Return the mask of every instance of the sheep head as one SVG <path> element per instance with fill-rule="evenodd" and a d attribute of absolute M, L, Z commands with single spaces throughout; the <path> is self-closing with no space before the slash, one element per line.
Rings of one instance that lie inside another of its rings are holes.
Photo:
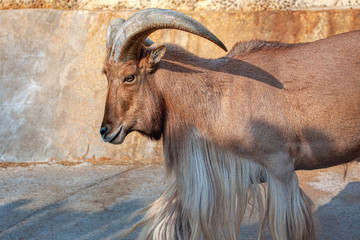
<path fill-rule="evenodd" d="M 182 30 L 205 38 L 213 42 L 226 51 L 224 44 L 213 34 L 201 24 L 195 20 L 185 15 L 175 11 L 160 9 L 147 9 L 138 12 L 126 20 L 120 18 L 112 21 L 109 25 L 107 32 L 107 53 L 104 68 L 104 72 L 108 81 L 108 91 L 105 108 L 105 112 L 101 128 L 100 133 L 104 141 L 116 144 L 119 144 L 123 142 L 127 134 L 133 131 L 137 131 L 155 139 L 159 139 L 161 137 L 164 115 L 159 91 L 154 86 L 151 81 L 156 73 L 154 70 L 164 55 L 166 50 L 164 45 L 159 46 L 154 43 L 147 37 L 156 30 L 168 28 Z"/>

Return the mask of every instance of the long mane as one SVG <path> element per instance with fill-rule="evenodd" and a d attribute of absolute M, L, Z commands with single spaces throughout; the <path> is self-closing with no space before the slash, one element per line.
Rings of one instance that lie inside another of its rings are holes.
<path fill-rule="evenodd" d="M 179 240 L 194 239 L 223 239 L 236 240 L 240 238 L 240 226 L 245 216 L 253 217 L 259 220 L 259 234 L 258 239 L 264 239 L 266 220 L 271 218 L 273 223 L 269 224 L 269 228 L 273 236 L 278 236 L 281 240 L 285 230 L 288 239 L 312 239 L 315 229 L 307 219 L 311 219 L 311 216 L 303 216 L 307 212 L 311 211 L 311 202 L 298 187 L 297 177 L 290 185 L 288 189 L 293 189 L 293 199 L 287 199 L 283 189 L 277 187 L 280 183 L 261 165 L 248 160 L 242 159 L 228 151 L 225 151 L 200 135 L 194 128 L 190 128 L 182 137 L 184 141 L 172 139 L 170 135 L 164 136 L 165 152 L 165 160 L 172 162 L 167 164 L 168 180 L 168 187 L 162 196 L 145 209 L 145 217 L 131 230 L 143 226 L 139 239 L 175 239 Z M 304 228 L 308 228 L 309 236 L 299 236 Z M 285 216 L 288 211 L 295 212 L 297 216 L 277 217 L 273 216 Z M 293 231 L 287 232 L 287 227 L 290 223 Z M 171 149 L 177 149 L 173 153 Z M 264 181 L 268 183 L 260 183 Z"/>

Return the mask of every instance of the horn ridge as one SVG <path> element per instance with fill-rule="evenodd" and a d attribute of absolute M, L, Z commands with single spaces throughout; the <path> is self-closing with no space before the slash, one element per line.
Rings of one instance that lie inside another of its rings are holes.
<path fill-rule="evenodd" d="M 204 38 L 214 43 L 224 50 L 227 51 L 225 46 L 218 38 L 199 22 L 189 16 L 173 10 L 151 8 L 151 9 L 142 10 L 131 16 L 121 27 L 118 31 L 113 40 L 110 58 L 114 57 L 114 61 L 119 61 L 138 60 L 138 58 L 142 45 L 149 35 L 159 29 L 176 29 L 188 32 Z"/>
<path fill-rule="evenodd" d="M 107 57 L 109 57 L 111 46 L 113 46 L 113 41 L 116 34 L 119 30 L 122 25 L 123 25 L 126 20 L 122 18 L 118 18 L 111 20 L 111 21 L 108 26 L 106 36 L 106 41 Z"/>

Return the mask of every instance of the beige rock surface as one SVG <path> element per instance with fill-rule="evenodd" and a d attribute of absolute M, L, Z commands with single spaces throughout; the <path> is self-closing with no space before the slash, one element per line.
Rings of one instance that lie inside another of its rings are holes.
<path fill-rule="evenodd" d="M 106 25 L 112 16 L 112 13 L 86 12 L 75 12 L 51 10 L 13 10 L 0 12 L 0 21 L 5 27 L 0 28 L 0 60 L 1 64 L 0 71 L 1 86 L 0 103 L 0 153 L 1 161 L 49 161 L 100 158 L 105 161 L 110 158 L 128 161 L 134 159 L 155 159 L 160 150 L 154 143 L 135 135 L 129 137 L 128 144 L 118 147 L 103 144 L 99 136 L 99 127 L 101 123 L 106 89 L 106 80 L 101 73 L 104 54 Z"/>
<path fill-rule="evenodd" d="M 326 8 L 335 9 L 345 8 L 347 9 L 360 8 L 360 0 L 174 0 L 170 1 L 166 0 L 146 0 L 142 1 L 138 0 L 0 0 L 0 9 L 29 8 L 48 8 L 82 10 L 121 10 L 128 9 L 132 10 L 155 7 L 158 8 L 167 8 L 179 10 L 212 11 L 239 11 L 237 10 L 248 11 L 275 10 L 292 10 L 315 9 L 322 9 Z"/>

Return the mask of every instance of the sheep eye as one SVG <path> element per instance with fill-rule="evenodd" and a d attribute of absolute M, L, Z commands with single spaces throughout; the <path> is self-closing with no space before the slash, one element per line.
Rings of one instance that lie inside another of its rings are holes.
<path fill-rule="evenodd" d="M 126 76 L 123 81 L 124 82 L 129 82 L 127 83 L 132 82 L 135 80 L 135 76 L 133 75 L 128 75 L 130 76 Z"/>

